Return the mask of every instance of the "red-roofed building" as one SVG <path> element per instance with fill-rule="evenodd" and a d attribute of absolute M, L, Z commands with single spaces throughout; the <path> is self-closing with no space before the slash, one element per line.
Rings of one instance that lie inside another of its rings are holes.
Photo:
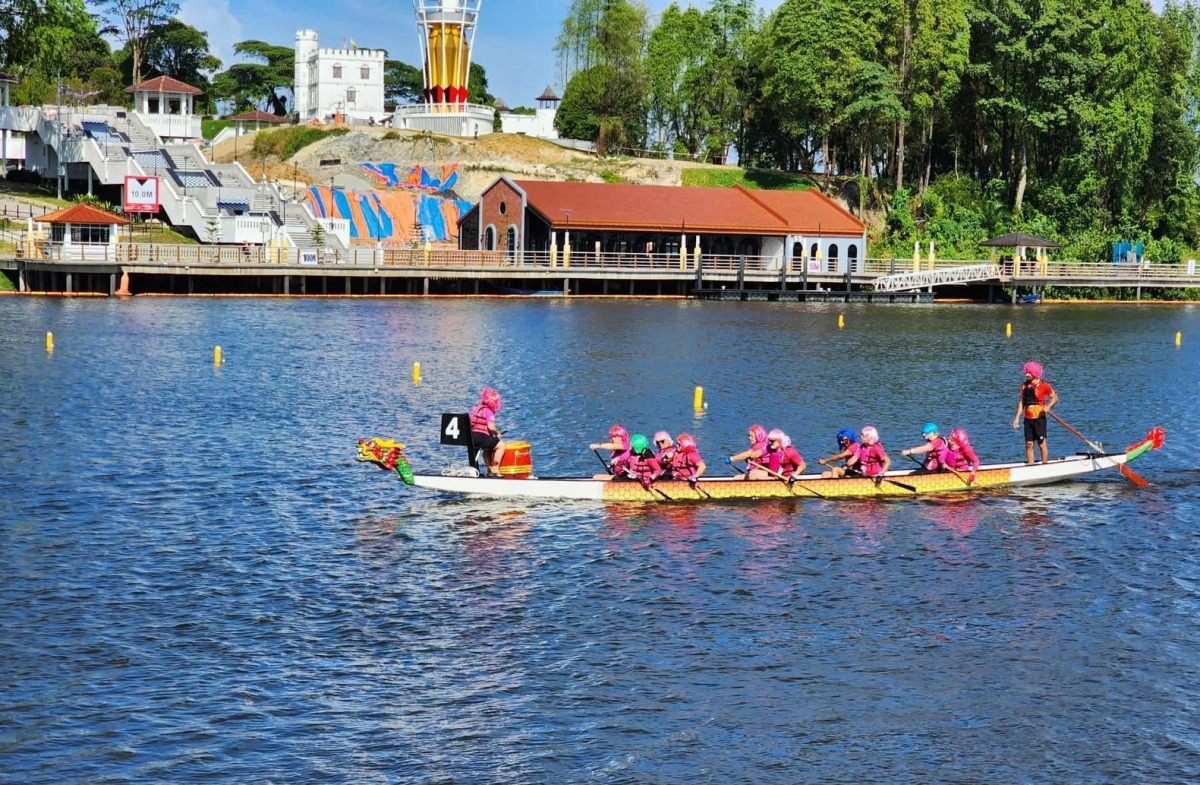
<path fill-rule="evenodd" d="M 125 89 L 134 96 L 134 112 L 165 142 L 198 139 L 202 137 L 200 117 L 194 115 L 194 97 L 203 94 L 202 90 L 171 77 L 159 76 Z"/>
<path fill-rule="evenodd" d="M 86 204 L 78 204 L 35 218 L 36 222 L 50 225 L 50 235 L 44 249 L 48 258 L 75 260 L 107 260 L 116 258 L 117 227 L 131 223 L 125 218 Z"/>
<path fill-rule="evenodd" d="M 842 272 L 859 268 L 867 253 L 865 224 L 818 191 L 762 191 L 736 187 L 724 189 L 622 184 L 513 180 L 502 176 L 484 191 L 478 204 L 460 218 L 460 249 L 507 250 L 515 259 L 523 252 L 552 253 L 569 246 L 571 254 L 630 254 L 672 257 L 702 255 L 747 257 L 749 266 L 770 270 L 787 264 L 798 270 L 802 259 L 811 272 Z"/>

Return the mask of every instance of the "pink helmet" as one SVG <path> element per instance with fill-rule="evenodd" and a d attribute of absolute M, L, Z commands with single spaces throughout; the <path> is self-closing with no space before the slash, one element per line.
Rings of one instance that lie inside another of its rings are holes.
<path fill-rule="evenodd" d="M 949 434 L 950 441 L 956 444 L 969 446 L 969 438 L 967 432 L 961 428 L 954 428 Z"/>
<path fill-rule="evenodd" d="M 872 445 L 879 442 L 879 437 L 877 429 L 871 425 L 867 425 L 862 428 L 861 433 L 862 440 L 865 445 Z"/>
<path fill-rule="evenodd" d="M 1023 369 L 1023 373 L 1031 375 L 1034 379 L 1041 379 L 1043 371 L 1043 366 L 1039 363 L 1035 361 L 1029 361 L 1024 364 Z"/>
<path fill-rule="evenodd" d="M 629 435 L 627 430 L 623 427 L 619 425 L 613 425 L 609 431 L 609 438 L 614 441 L 620 441 L 626 445 L 629 445 Z"/>
<path fill-rule="evenodd" d="M 760 424 L 753 424 L 748 430 L 749 435 L 752 437 L 755 443 L 759 443 L 767 440 L 768 436 L 766 429 Z"/>
<path fill-rule="evenodd" d="M 669 447 L 672 443 L 672 438 L 668 432 L 664 431 L 657 431 L 653 437 L 653 443 L 657 445 L 660 442 L 665 440 Z"/>
<path fill-rule="evenodd" d="M 498 413 L 502 405 L 502 401 L 498 392 L 489 387 L 484 387 L 481 393 L 481 403 L 488 408 Z"/>
<path fill-rule="evenodd" d="M 681 451 L 697 450 L 697 446 L 694 437 L 687 433 L 681 433 L 676 440 L 676 447 Z"/>

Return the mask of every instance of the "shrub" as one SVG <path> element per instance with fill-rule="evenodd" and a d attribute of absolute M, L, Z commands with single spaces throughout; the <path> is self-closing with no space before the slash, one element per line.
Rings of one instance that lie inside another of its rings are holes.
<path fill-rule="evenodd" d="M 282 160 L 289 158 L 305 147 L 325 138 L 343 135 L 349 132 L 349 128 L 323 128 L 311 126 L 296 126 L 258 134 L 254 139 L 253 148 L 254 153 L 262 157 L 273 155 Z"/>

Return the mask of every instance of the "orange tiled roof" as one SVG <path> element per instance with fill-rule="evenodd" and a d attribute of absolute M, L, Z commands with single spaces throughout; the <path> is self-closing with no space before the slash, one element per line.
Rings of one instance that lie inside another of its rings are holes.
<path fill-rule="evenodd" d="M 621 184 L 518 180 L 513 183 L 526 193 L 528 204 L 556 228 L 603 229 L 646 231 L 684 231 L 722 233 L 787 234 L 824 234 L 861 236 L 864 224 L 817 191 L 751 191 L 738 186 L 727 189 Z"/>
<path fill-rule="evenodd" d="M 168 76 L 159 76 L 125 89 L 125 92 L 166 92 L 198 95 L 204 93 L 200 89 Z"/>
<path fill-rule="evenodd" d="M 43 223 L 65 223 L 78 224 L 125 225 L 131 223 L 127 219 L 86 204 L 77 204 L 39 217 L 34 220 Z"/>
<path fill-rule="evenodd" d="M 259 110 L 255 110 L 224 118 L 231 121 L 254 122 L 281 123 L 286 121 L 286 118 Z"/>

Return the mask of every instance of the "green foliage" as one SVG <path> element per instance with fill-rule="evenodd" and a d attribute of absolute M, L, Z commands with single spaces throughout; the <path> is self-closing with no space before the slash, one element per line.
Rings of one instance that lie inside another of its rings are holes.
<path fill-rule="evenodd" d="M 610 170 L 601 170 L 598 174 L 604 183 L 622 183 L 627 181 L 619 174 Z"/>
<path fill-rule="evenodd" d="M 738 184 L 749 189 L 776 190 L 806 190 L 815 186 L 813 179 L 801 175 L 771 170 L 753 170 L 726 168 L 689 167 L 682 170 L 682 185 L 692 187 L 728 188 Z"/>
<path fill-rule="evenodd" d="M 286 160 L 305 147 L 327 137 L 339 136 L 348 133 L 350 129 L 345 127 L 327 128 L 308 126 L 296 126 L 259 133 L 254 137 L 253 150 L 255 154 L 262 157 L 275 156 L 281 161 Z"/>
<path fill-rule="evenodd" d="M 401 134 L 395 130 L 388 130 L 382 135 L 382 140 L 387 141 L 391 141 L 398 140 L 402 138 Z"/>
<path fill-rule="evenodd" d="M 7 272 L 0 272 L 0 291 L 11 292 L 17 289 Z M 12 256 L 15 252 L 15 246 L 11 243 L 0 241 L 0 256 Z"/>
<path fill-rule="evenodd" d="M 421 69 L 397 60 L 387 59 L 384 66 L 384 91 L 385 107 L 389 105 L 393 108 L 397 105 L 404 104 L 412 104 L 423 100 L 424 90 L 423 76 Z"/>
<path fill-rule="evenodd" d="M 202 137 L 207 140 L 215 138 L 224 128 L 236 126 L 236 122 L 228 120 L 210 119 L 202 119 L 201 123 Z"/>
<path fill-rule="evenodd" d="M 286 116 L 288 109 L 288 100 L 294 81 L 294 49 L 255 40 L 238 42 L 234 48 L 235 53 L 252 61 L 236 64 L 213 77 L 213 95 L 219 100 L 231 102 L 233 106 L 233 114 L 260 108 L 280 116 Z"/>

